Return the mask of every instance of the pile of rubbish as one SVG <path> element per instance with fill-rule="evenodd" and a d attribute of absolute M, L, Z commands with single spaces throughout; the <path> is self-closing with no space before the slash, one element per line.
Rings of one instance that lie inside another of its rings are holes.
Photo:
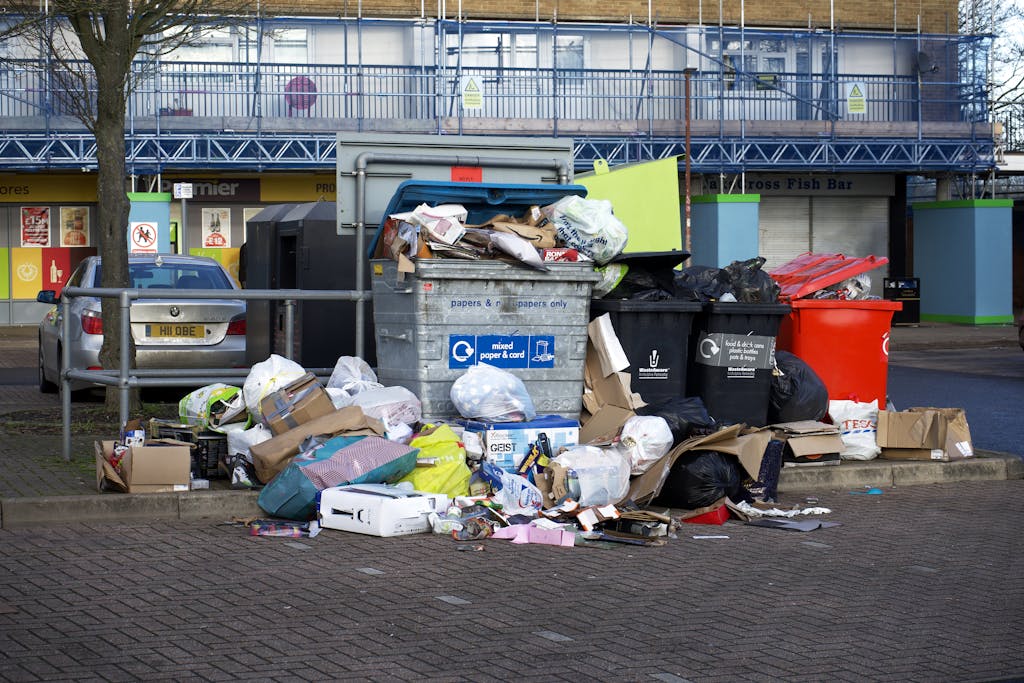
<path fill-rule="evenodd" d="M 545 263 L 588 261 L 604 264 L 623 251 L 629 231 L 613 213 L 611 202 L 569 194 L 546 206 L 531 205 L 521 216 L 498 214 L 479 224 L 468 224 L 470 212 L 463 204 L 418 205 L 412 211 L 390 214 L 386 219 L 377 242 L 375 256 L 406 262 L 411 258 L 497 259 L 525 265 L 542 272 L 548 269 Z"/>
<path fill-rule="evenodd" d="M 242 387 L 213 383 L 182 396 L 176 420 L 151 420 L 147 426 L 133 425 L 107 451 L 104 466 L 118 468 L 133 452 L 140 468 L 146 451 L 163 447 L 162 462 L 176 446 L 191 457 L 191 488 L 208 488 L 207 477 L 228 476 L 233 487 L 259 490 L 258 504 L 269 517 L 244 521 L 253 535 L 312 537 L 327 528 L 384 537 L 429 532 L 446 535 L 463 544 L 478 544 L 486 538 L 561 546 L 616 543 L 656 546 L 675 536 L 681 523 L 720 524 L 732 516 L 749 521 L 766 514 L 796 514 L 776 509 L 775 490 L 782 464 L 782 447 L 769 431 L 718 425 L 697 398 L 681 398 L 649 405 L 638 400 L 622 411 L 614 406 L 629 400 L 591 381 L 586 422 L 554 415 L 538 415 L 524 383 L 511 372 L 481 364 L 470 367 L 451 386 L 451 400 L 458 414 L 445 421 L 423 422 L 418 397 L 402 386 L 381 386 L 371 366 L 357 357 L 341 356 L 326 384 L 292 360 L 274 354 L 252 368 Z M 212 438 L 221 440 L 220 447 L 196 448 Z"/>

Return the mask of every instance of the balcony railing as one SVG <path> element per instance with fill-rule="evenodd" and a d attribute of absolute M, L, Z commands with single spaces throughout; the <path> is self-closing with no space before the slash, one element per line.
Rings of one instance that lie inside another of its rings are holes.
<path fill-rule="evenodd" d="M 640 132 L 678 125 L 686 118 L 684 74 L 679 71 L 588 69 L 435 68 L 374 65 L 254 65 L 238 63 L 137 62 L 127 111 L 130 130 L 146 130 L 182 123 L 185 116 L 196 129 L 219 130 L 243 122 L 250 129 L 270 120 L 295 119 L 293 129 L 302 129 L 316 120 L 345 123 L 348 127 L 399 131 L 410 122 L 440 130 L 445 120 L 501 119 L 518 120 L 527 131 L 556 130 L 566 122 L 586 123 L 591 131 L 614 133 L 626 122 Z M 754 74 L 699 71 L 693 74 L 691 86 L 691 120 L 695 122 L 809 122 L 881 124 L 967 123 L 985 121 L 985 98 L 969 91 L 962 83 L 931 80 L 922 84 L 916 75 L 896 76 L 844 73 L 831 77 L 792 73 Z M 49 130 L 56 117 L 72 117 L 86 93 L 74 92 L 74 101 L 38 60 L 22 60 L 0 65 L 0 122 L 0 126 L 40 132 Z M 471 78 L 482 92 L 482 104 L 477 109 L 464 106 L 462 87 Z M 856 110 L 850 106 L 844 84 L 858 82 L 864 89 Z"/>

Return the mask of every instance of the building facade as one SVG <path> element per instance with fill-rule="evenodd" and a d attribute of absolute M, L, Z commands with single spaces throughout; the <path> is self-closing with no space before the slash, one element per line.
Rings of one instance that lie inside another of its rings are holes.
<path fill-rule="evenodd" d="M 687 142 L 692 196 L 757 195 L 759 204 L 759 249 L 772 267 L 806 251 L 889 256 L 892 276 L 911 275 L 913 242 L 907 219 L 907 178 L 975 178 L 992 172 L 996 153 L 985 93 L 990 37 L 958 35 L 956 0 L 881 5 L 851 1 L 657 2 L 360 2 L 357 9 L 345 3 L 296 0 L 236 28 L 211 32 L 198 44 L 158 60 L 138 59 L 128 114 L 129 169 L 133 191 L 170 192 L 176 182 L 192 183 L 193 199 L 170 206 L 175 248 L 211 255 L 235 265 L 247 218 L 270 203 L 333 200 L 337 133 L 524 136 L 572 138 L 575 171 L 589 171 L 597 159 L 616 165 L 678 157 L 681 193 Z M 53 287 L 96 244 L 87 227 L 95 214 L 95 153 L 66 93 L 56 91 L 45 60 L 29 44 L 8 40 L 0 51 L 0 197 L 0 324 L 32 324 L 42 316 L 34 292 Z M 218 221 L 216 245 L 208 227 Z"/>

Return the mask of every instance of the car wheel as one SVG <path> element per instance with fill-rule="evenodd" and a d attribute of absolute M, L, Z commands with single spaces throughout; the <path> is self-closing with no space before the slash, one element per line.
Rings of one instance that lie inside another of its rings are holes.
<path fill-rule="evenodd" d="M 57 393 L 58 389 L 58 385 L 48 380 L 45 375 L 44 366 L 44 360 L 42 343 L 42 339 L 40 337 L 38 349 L 38 372 L 39 388 L 40 392 L 47 394 Z"/>
<path fill-rule="evenodd" d="M 1019 330 L 1019 343 L 1023 351 L 1024 349 L 1024 326 L 1022 326 Z"/>

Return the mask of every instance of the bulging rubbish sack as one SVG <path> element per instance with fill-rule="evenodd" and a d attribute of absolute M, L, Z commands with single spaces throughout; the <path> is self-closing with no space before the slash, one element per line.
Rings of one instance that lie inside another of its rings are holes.
<path fill-rule="evenodd" d="M 352 397 L 352 404 L 360 407 L 367 416 L 381 420 L 387 428 L 403 423 L 407 425 L 413 425 L 421 420 L 421 403 L 418 397 L 405 387 L 397 386 L 390 386 L 364 390 Z"/>
<path fill-rule="evenodd" d="M 364 390 L 382 387 L 375 373 L 366 361 L 358 357 L 350 356 L 340 356 L 337 361 L 331 376 L 326 385 L 326 389 L 340 389 L 351 397 Z"/>
<path fill-rule="evenodd" d="M 621 430 L 620 439 L 621 447 L 629 462 L 632 475 L 639 475 L 646 471 L 672 448 L 674 441 L 673 433 L 664 417 L 653 416 L 633 416 L 627 419 Z"/>
<path fill-rule="evenodd" d="M 602 266 L 623 251 L 628 239 L 628 228 L 612 213 L 612 203 L 607 200 L 586 199 L 575 195 L 569 195 L 542 209 L 556 227 L 558 237 L 569 247 L 587 255 Z"/>
<path fill-rule="evenodd" d="M 262 417 L 260 405 L 263 398 L 277 390 L 282 388 L 306 374 L 305 370 L 300 364 L 276 354 L 272 354 L 268 359 L 253 365 L 244 383 L 242 390 L 246 407 L 256 422 Z"/>
<path fill-rule="evenodd" d="M 450 397 L 456 409 L 462 417 L 499 422 L 511 422 L 528 421 L 537 417 L 533 402 L 522 381 L 510 372 L 484 364 L 478 364 L 468 368 L 466 372 L 454 381 L 450 391 Z"/>

